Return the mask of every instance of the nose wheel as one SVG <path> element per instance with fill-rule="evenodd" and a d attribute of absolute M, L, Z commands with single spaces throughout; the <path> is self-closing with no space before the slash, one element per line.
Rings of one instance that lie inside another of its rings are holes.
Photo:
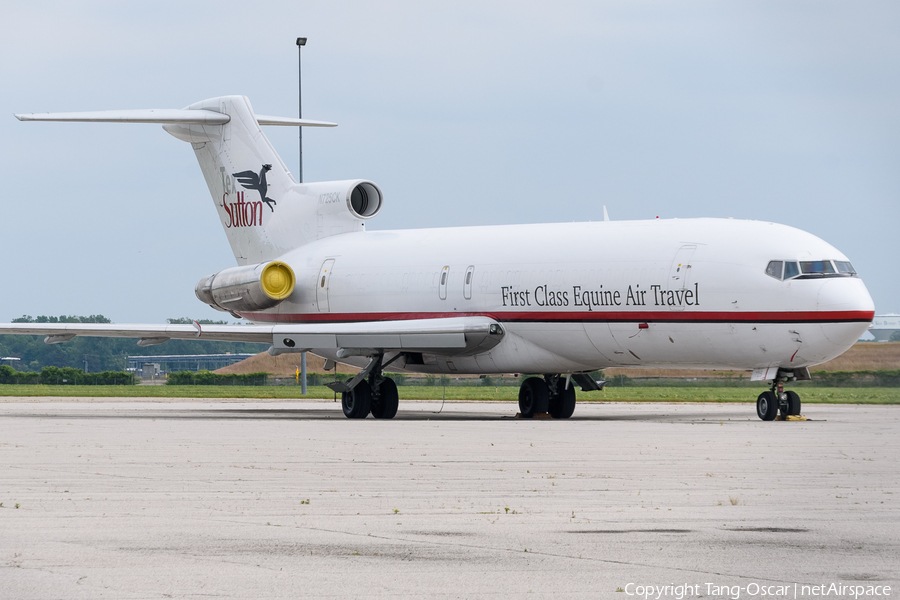
<path fill-rule="evenodd" d="M 777 415 L 778 409 L 778 401 L 774 392 L 768 391 L 759 395 L 757 401 L 757 413 L 760 419 L 767 421 L 773 421 Z"/>
<path fill-rule="evenodd" d="M 801 400 L 799 394 L 793 391 L 785 391 L 783 388 L 785 381 L 796 380 L 792 373 L 779 371 L 772 383 L 771 390 L 760 394 L 757 399 L 757 414 L 760 419 L 766 421 L 774 421 L 780 412 L 783 421 L 790 416 L 799 416 L 801 412 Z"/>

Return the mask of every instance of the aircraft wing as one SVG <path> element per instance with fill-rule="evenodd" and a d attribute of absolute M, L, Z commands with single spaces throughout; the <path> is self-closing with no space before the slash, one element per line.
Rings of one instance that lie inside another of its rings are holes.
<path fill-rule="evenodd" d="M 0 324 L 0 334 L 43 335 L 46 343 L 59 343 L 71 340 L 76 336 L 138 338 L 138 346 L 156 345 L 171 339 L 195 339 L 222 341 L 272 343 L 274 353 L 319 349 L 344 350 L 344 356 L 363 355 L 370 349 L 462 354 L 489 349 L 499 342 L 505 332 L 496 321 L 488 317 L 453 317 L 451 318 L 334 323 L 259 324 L 243 325 L 186 325 L 54 323 Z"/>

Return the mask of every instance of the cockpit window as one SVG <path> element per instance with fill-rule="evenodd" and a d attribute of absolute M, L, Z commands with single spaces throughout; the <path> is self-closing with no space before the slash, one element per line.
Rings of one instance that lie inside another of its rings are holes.
<path fill-rule="evenodd" d="M 767 275 L 780 280 L 799 279 L 808 279 L 838 277 L 855 277 L 857 273 L 849 261 L 842 261 L 821 260 L 813 261 L 789 261 L 773 260 L 768 263 L 766 270 Z"/>
<path fill-rule="evenodd" d="M 802 275 L 823 275 L 836 273 L 831 261 L 801 261 L 800 264 Z"/>
<path fill-rule="evenodd" d="M 786 262 L 785 265 L 784 278 L 785 280 L 793 278 L 800 274 L 799 267 L 797 262 Z"/>
<path fill-rule="evenodd" d="M 770 261 L 767 266 L 766 270 L 766 274 L 771 277 L 781 280 L 782 279 L 783 261 Z"/>
<path fill-rule="evenodd" d="M 841 274 L 854 275 L 857 273 L 849 261 L 834 261 L 837 271 Z"/>

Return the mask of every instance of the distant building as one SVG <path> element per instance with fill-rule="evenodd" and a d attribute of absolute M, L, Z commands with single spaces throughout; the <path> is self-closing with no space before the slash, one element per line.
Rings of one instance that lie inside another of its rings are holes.
<path fill-rule="evenodd" d="M 155 377 L 162 373 L 185 371 L 214 370 L 237 363 L 256 354 L 204 354 L 202 355 L 165 355 L 143 356 L 127 356 L 127 368 L 129 372 L 141 374 L 145 364 L 157 366 L 151 368 Z"/>
<path fill-rule="evenodd" d="M 152 363 L 146 362 L 142 364 L 141 370 L 141 377 L 144 379 L 156 379 L 160 377 L 160 373 L 161 371 L 159 363 Z"/>
<path fill-rule="evenodd" d="M 900 315 L 896 314 L 887 314 L 885 315 L 877 315 L 873 318 L 872 327 L 867 331 L 875 337 L 875 340 L 880 342 L 889 341 L 894 333 L 900 332 Z"/>

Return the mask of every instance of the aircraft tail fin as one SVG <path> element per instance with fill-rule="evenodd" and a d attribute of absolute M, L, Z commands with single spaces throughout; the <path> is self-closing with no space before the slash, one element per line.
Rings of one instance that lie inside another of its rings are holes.
<path fill-rule="evenodd" d="M 255 115 L 248 99 L 243 96 L 226 96 L 195 103 L 183 109 L 158 109 L 26 114 L 14 115 L 21 121 L 128 123 L 160 123 L 168 133 L 191 144 L 201 168 L 238 264 L 252 264 L 271 260 L 315 237 L 298 235 L 298 221 L 306 218 L 311 201 L 304 197 L 302 186 L 297 183 L 260 128 L 264 125 L 331 127 L 336 123 L 292 118 Z"/>
<path fill-rule="evenodd" d="M 254 264 L 274 259 L 312 239 L 309 221 L 316 218 L 310 212 L 312 200 L 306 197 L 304 187 L 296 181 L 261 129 L 260 125 L 335 126 L 331 123 L 288 118 L 256 116 L 248 99 L 243 96 L 224 96 L 199 102 L 186 107 L 182 113 L 202 113 L 206 118 L 217 114 L 228 118 L 226 122 L 213 124 L 203 123 L 171 122 L 162 126 L 169 134 L 191 144 L 196 156 L 236 259 L 239 265 Z"/>

